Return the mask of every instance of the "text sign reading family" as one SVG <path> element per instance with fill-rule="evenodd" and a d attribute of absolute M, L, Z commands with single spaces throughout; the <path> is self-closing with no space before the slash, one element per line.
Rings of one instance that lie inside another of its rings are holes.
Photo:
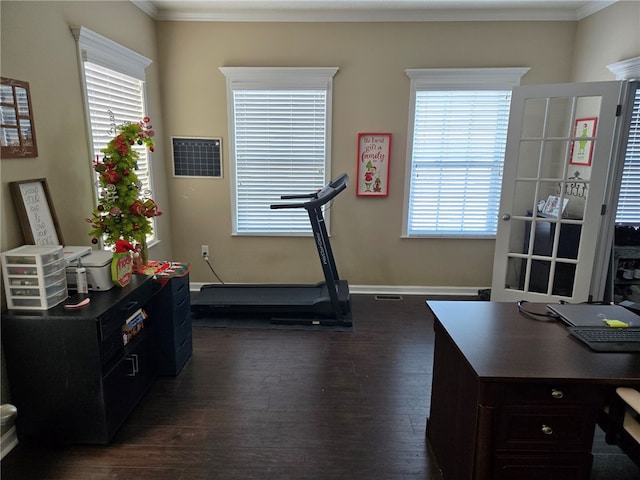
<path fill-rule="evenodd" d="M 357 196 L 388 196 L 389 169 L 391 138 L 391 134 L 375 134 L 361 133 L 358 137 L 358 171 Z"/>
<path fill-rule="evenodd" d="M 34 239 L 34 244 L 39 245 L 60 245 L 56 230 L 49 207 L 46 195 L 43 188 L 43 184 L 39 181 L 25 183 L 21 183 L 19 187 L 28 219 Z"/>

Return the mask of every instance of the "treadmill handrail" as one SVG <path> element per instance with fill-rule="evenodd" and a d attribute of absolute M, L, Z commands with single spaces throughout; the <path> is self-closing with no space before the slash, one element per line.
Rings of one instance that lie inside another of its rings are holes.
<path fill-rule="evenodd" d="M 271 209 L 304 208 L 308 210 L 316 208 L 327 203 L 345 189 L 347 188 L 349 179 L 346 173 L 339 176 L 327 185 L 318 191 L 314 193 L 302 195 L 285 195 L 280 197 L 283 199 L 305 198 L 310 198 L 312 199 L 306 202 L 282 204 L 274 204 L 270 205 Z"/>

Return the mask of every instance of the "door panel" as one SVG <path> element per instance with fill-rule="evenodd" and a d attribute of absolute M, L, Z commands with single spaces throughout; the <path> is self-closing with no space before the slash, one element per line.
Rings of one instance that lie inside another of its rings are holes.
<path fill-rule="evenodd" d="M 515 88 L 512 97 L 503 179 L 500 216 L 495 251 L 492 296 L 493 301 L 511 301 L 524 300 L 542 302 L 558 301 L 581 302 L 588 301 L 593 267 L 601 224 L 601 215 L 611 159 L 614 134 L 620 123 L 616 108 L 621 101 L 623 82 L 595 82 L 597 83 L 525 86 Z"/>

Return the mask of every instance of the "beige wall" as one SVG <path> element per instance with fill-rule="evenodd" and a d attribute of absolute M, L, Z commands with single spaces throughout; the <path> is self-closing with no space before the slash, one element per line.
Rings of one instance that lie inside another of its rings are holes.
<path fill-rule="evenodd" d="M 93 156 L 89 150 L 76 44 L 69 26 L 84 26 L 145 56 L 154 62 L 147 68 L 149 112 L 159 139 L 163 133 L 157 59 L 155 22 L 129 2 L 20 2 L 2 1 L 1 6 L 1 76 L 29 82 L 30 87 L 38 152 L 38 158 L 18 159 L 2 159 L 1 168 L 2 215 L 0 245 L 2 251 L 22 245 L 23 241 L 7 182 L 46 177 L 66 245 L 90 245 L 89 228 L 84 219 L 90 215 L 94 202 L 91 162 Z M 168 202 L 167 195 L 164 149 L 160 146 L 152 156 L 157 200 L 163 209 Z M 163 241 L 150 252 L 152 257 L 166 258 L 171 255 L 170 216 L 159 218 L 159 234 Z"/>
<path fill-rule="evenodd" d="M 640 56 L 640 0 L 623 0 L 599 12 L 580 21 L 576 30 L 575 49 L 572 72 L 572 81 L 598 81 L 615 80 L 615 76 L 605 67 L 609 64 Z"/>
<path fill-rule="evenodd" d="M 354 285 L 437 286 L 488 286 L 491 282 L 494 240 L 401 239 L 406 162 L 409 80 L 404 69 L 428 67 L 532 67 L 522 83 L 548 83 L 569 81 L 576 23 L 570 22 L 450 23 L 361 23 L 310 24 L 162 22 L 157 26 L 164 96 L 166 143 L 170 135 L 215 136 L 223 137 L 225 172 L 229 172 L 229 154 L 225 78 L 218 68 L 222 66 L 317 66 L 340 67 L 334 79 L 332 175 L 346 172 L 355 178 L 357 134 L 362 131 L 393 133 L 389 196 L 385 198 L 357 198 L 353 186 L 336 199 L 331 210 L 331 239 L 341 276 Z M 218 273 L 228 282 L 313 282 L 322 276 L 311 238 L 231 238 L 229 173 L 222 179 L 176 179 L 170 182 L 174 230 L 189 233 L 174 243 L 174 255 L 193 261 L 191 281 L 215 281 L 205 264 L 198 260 L 201 244 L 208 244 Z"/>

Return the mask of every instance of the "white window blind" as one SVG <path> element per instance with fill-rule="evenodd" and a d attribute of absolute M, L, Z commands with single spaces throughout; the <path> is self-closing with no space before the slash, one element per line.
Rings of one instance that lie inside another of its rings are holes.
<path fill-rule="evenodd" d="M 509 68 L 463 69 L 412 69 L 405 71 L 411 79 L 411 100 L 405 212 L 403 227 L 405 236 L 476 237 L 494 237 L 496 233 L 512 87 L 519 85 L 521 77 L 530 69 L 523 67 Z"/>
<path fill-rule="evenodd" d="M 464 91 L 421 91 L 416 93 L 416 99 L 408 234 L 425 234 L 448 235 L 465 234 L 496 235 L 497 222 L 510 101 L 510 91 Z"/>
<path fill-rule="evenodd" d="M 329 180 L 331 107 L 331 94 L 332 78 L 338 68 L 260 68 L 224 67 L 220 69 L 227 77 L 231 139 L 233 186 L 233 233 L 240 235 L 311 235 L 311 228 L 307 212 L 304 208 L 272 210 L 269 205 L 281 203 L 297 203 L 305 200 L 281 200 L 281 195 L 305 195 L 322 188 Z"/>
<path fill-rule="evenodd" d="M 270 204 L 282 203 L 281 194 L 304 194 L 318 190 L 325 182 L 326 134 L 326 92 L 319 90 L 235 90 L 234 95 L 235 127 L 235 152 L 237 232 L 270 233 L 282 232 L 289 233 L 305 233 L 311 231 L 308 215 L 305 209 L 270 210 Z"/>
<path fill-rule="evenodd" d="M 622 225 L 627 225 L 636 226 L 640 225 L 640 89 L 636 90 L 631 122 L 629 131 L 621 184 L 619 193 L 619 197 L 616 215 L 616 223 Z"/>
<path fill-rule="evenodd" d="M 91 126 L 92 139 L 94 151 L 94 159 L 97 157 L 101 159 L 103 155 L 101 151 L 117 133 L 117 126 L 127 123 L 137 123 L 145 117 L 143 82 L 137 79 L 89 62 L 84 62 L 84 68 L 87 93 L 87 100 Z M 151 190 L 149 159 L 148 150 L 143 146 L 133 145 L 134 150 L 139 154 L 137 175 L 143 186 L 142 191 Z"/>

